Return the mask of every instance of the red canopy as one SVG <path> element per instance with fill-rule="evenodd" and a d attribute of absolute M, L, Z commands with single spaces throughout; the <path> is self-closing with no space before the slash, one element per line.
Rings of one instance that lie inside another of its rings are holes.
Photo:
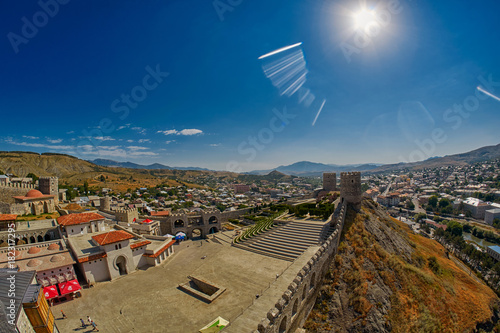
<path fill-rule="evenodd" d="M 46 287 L 43 288 L 44 295 L 46 299 L 50 299 L 59 296 L 59 294 L 56 286 L 54 285 Z"/>
<path fill-rule="evenodd" d="M 76 279 L 74 279 L 72 280 L 64 283 L 60 283 L 59 286 L 60 291 L 61 289 L 61 295 L 63 295 L 71 293 L 77 291 L 81 289 L 81 287 Z"/>
<path fill-rule="evenodd" d="M 143 219 L 142 223 L 149 223 L 154 222 L 152 220 L 148 219 L 144 220 Z"/>

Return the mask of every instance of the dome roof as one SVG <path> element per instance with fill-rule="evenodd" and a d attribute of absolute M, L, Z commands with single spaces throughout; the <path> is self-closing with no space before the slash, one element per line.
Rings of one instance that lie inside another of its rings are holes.
<path fill-rule="evenodd" d="M 53 243 L 48 246 L 48 250 L 59 250 L 60 247 L 59 244 L 55 243 Z"/>
<path fill-rule="evenodd" d="M 34 267 L 38 266 L 42 264 L 42 261 L 38 259 L 33 259 L 31 260 L 27 263 L 28 268 L 29 267 Z"/>
<path fill-rule="evenodd" d="M 14 256 L 17 257 L 21 255 L 21 252 L 17 250 L 14 251 Z"/>
<path fill-rule="evenodd" d="M 35 254 L 40 252 L 41 250 L 40 248 L 36 247 L 32 247 L 28 250 L 28 254 Z"/>
<path fill-rule="evenodd" d="M 40 191 L 33 189 L 29 191 L 26 195 L 26 197 L 33 198 L 43 197 L 44 196 Z"/>
<path fill-rule="evenodd" d="M 59 255 L 55 255 L 49 260 L 52 262 L 59 262 L 64 260 L 65 258 L 63 256 Z"/>

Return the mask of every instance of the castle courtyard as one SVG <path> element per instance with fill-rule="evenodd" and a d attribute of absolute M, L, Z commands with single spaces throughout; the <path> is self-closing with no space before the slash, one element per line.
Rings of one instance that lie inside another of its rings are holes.
<path fill-rule="evenodd" d="M 95 321 L 101 332 L 196 332 L 218 316 L 233 322 L 244 310 L 256 302 L 256 294 L 261 295 L 271 286 L 271 292 L 275 289 L 282 293 L 301 267 L 289 262 L 230 247 L 230 238 L 234 232 L 217 233 L 217 239 L 186 241 L 174 246 L 175 254 L 160 266 L 137 271 L 113 281 L 98 283 L 95 287 L 82 290 L 82 297 L 51 307 L 57 319 L 57 325 L 61 332 L 90 332 L 92 327 L 81 328 L 79 318 L 84 319 L 88 316 Z M 226 289 L 219 297 L 209 304 L 179 289 L 178 285 L 188 281 L 188 276 L 195 276 L 214 283 Z M 274 304 L 266 305 L 266 309 L 261 309 L 262 317 Z M 69 319 L 61 319 L 61 309 L 65 312 Z M 264 301 L 264 296 L 259 301 Z"/>

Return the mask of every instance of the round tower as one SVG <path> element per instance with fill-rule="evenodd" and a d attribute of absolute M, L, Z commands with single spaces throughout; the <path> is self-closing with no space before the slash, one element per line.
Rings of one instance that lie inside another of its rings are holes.
<path fill-rule="evenodd" d="M 100 208 L 101 210 L 110 211 L 110 197 L 106 196 L 107 197 L 100 198 Z"/>
<path fill-rule="evenodd" d="M 353 205 L 355 209 L 359 210 L 361 207 L 362 196 L 361 185 L 361 172 L 341 172 L 341 198 L 348 203 Z"/>

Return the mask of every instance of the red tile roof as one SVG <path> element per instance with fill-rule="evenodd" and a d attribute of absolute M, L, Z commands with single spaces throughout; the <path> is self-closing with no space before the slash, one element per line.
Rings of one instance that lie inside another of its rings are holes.
<path fill-rule="evenodd" d="M 80 213 L 78 214 L 70 214 L 62 216 L 58 218 L 57 219 L 58 223 L 63 226 L 74 225 L 84 223 L 86 223 L 97 220 L 104 219 L 104 217 L 99 214 L 95 213 Z"/>
<path fill-rule="evenodd" d="M 92 255 L 87 257 L 79 258 L 78 257 L 78 262 L 81 263 L 82 263 L 107 257 L 107 254 L 105 253 L 100 253 L 98 254 Z"/>
<path fill-rule="evenodd" d="M 156 258 L 157 257 L 172 245 L 175 243 L 175 239 L 173 239 L 173 240 L 160 249 L 160 250 L 153 254 L 144 254 L 142 255 L 148 257 L 152 258 Z"/>
<path fill-rule="evenodd" d="M 146 240 L 144 241 L 138 242 L 130 245 L 130 248 L 133 249 L 146 245 L 151 244 L 151 242 Z"/>
<path fill-rule="evenodd" d="M 18 215 L 12 214 L 0 214 L 0 221 L 12 221 L 16 220 L 17 216 Z"/>
<path fill-rule="evenodd" d="M 115 230 L 117 231 L 113 231 L 97 235 L 92 237 L 100 246 L 114 243 L 134 238 L 135 237 L 131 234 L 125 231 L 121 230 Z"/>

